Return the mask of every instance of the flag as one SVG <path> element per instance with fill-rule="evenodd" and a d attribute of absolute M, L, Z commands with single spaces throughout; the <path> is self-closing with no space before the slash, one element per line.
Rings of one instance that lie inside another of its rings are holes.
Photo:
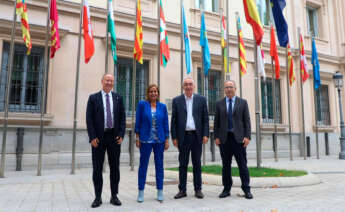
<path fill-rule="evenodd" d="M 320 66 L 318 58 L 318 55 L 314 38 L 313 37 L 312 44 L 312 59 L 311 57 L 313 68 L 314 82 L 314 86 L 316 90 L 320 87 L 321 83 L 320 74 Z"/>
<path fill-rule="evenodd" d="M 295 80 L 295 76 L 293 64 L 293 59 L 290 47 L 290 44 L 287 45 L 288 55 L 288 67 L 289 79 L 289 83 L 291 87 L 292 84 Z"/>
<path fill-rule="evenodd" d="M 223 55 L 223 59 L 224 69 L 225 73 L 231 71 L 231 65 L 227 66 L 228 62 L 228 54 L 226 42 L 227 40 L 226 26 L 225 19 L 224 15 L 222 16 L 221 31 L 221 44 Z"/>
<path fill-rule="evenodd" d="M 277 34 L 280 46 L 285 47 L 287 47 L 288 43 L 289 43 L 288 26 L 283 14 L 283 11 L 286 6 L 286 1 L 284 0 L 270 0 L 273 14 L 274 19 L 277 32 Z"/>
<path fill-rule="evenodd" d="M 162 0 L 160 0 L 160 50 L 161 54 L 160 57 L 161 65 L 163 65 L 163 67 L 166 67 L 167 63 L 170 58 L 170 52 L 168 42 L 168 38 L 166 29 L 166 25 L 164 13 L 163 9 Z"/>
<path fill-rule="evenodd" d="M 242 75 L 246 74 L 247 70 L 246 57 L 246 53 L 243 39 L 243 35 L 240 21 L 240 17 L 238 17 L 237 22 L 238 37 L 239 43 L 239 58 L 241 75 Z"/>
<path fill-rule="evenodd" d="M 140 0 L 137 0 L 136 20 L 136 32 L 134 48 L 134 58 L 141 64 L 143 64 L 143 40 L 142 21 L 142 16 L 141 11 Z"/>
<path fill-rule="evenodd" d="M 192 52 L 190 40 L 190 37 L 187 23 L 185 15 L 184 6 L 182 6 L 183 31 L 184 42 L 185 48 L 185 56 L 186 64 L 187 74 L 190 74 L 193 69 L 192 64 L 191 52 Z"/>
<path fill-rule="evenodd" d="M 112 0 L 108 0 L 109 7 L 108 12 L 108 28 L 107 26 L 109 35 L 110 33 L 111 45 L 111 50 L 113 58 L 115 64 L 117 63 L 117 59 L 116 44 L 116 40 L 115 25 L 113 13 L 113 5 Z"/>
<path fill-rule="evenodd" d="M 266 75 L 264 65 L 265 67 L 264 60 L 264 51 L 262 50 L 260 45 L 258 45 L 257 48 L 257 57 L 258 67 L 258 71 L 263 78 L 264 82 L 266 79 Z"/>
<path fill-rule="evenodd" d="M 22 35 L 24 42 L 27 48 L 27 54 L 29 55 L 31 51 L 32 46 L 30 33 L 30 29 L 28 20 L 27 7 L 26 0 L 17 0 L 16 5 L 16 14 L 21 17 L 21 21 Z"/>
<path fill-rule="evenodd" d="M 207 35 L 206 26 L 205 22 L 204 13 L 202 13 L 201 20 L 200 38 L 200 45 L 203 49 L 203 56 L 204 74 L 207 75 L 208 75 L 208 72 L 211 66 L 211 58 L 210 53 L 208 40 Z"/>
<path fill-rule="evenodd" d="M 280 77 L 280 69 L 279 58 L 276 43 L 275 33 L 274 28 L 275 27 L 271 26 L 271 34 L 270 39 L 271 37 L 270 50 L 270 55 L 272 58 L 274 62 L 275 66 L 275 71 L 276 79 L 279 79 Z"/>
<path fill-rule="evenodd" d="M 254 35 L 257 45 L 260 45 L 264 34 L 264 32 L 260 19 L 257 7 L 255 1 L 256 0 L 243 0 L 245 14 L 247 22 L 251 25 L 253 29 Z"/>
<path fill-rule="evenodd" d="M 89 9 L 88 0 L 84 0 L 83 3 L 84 3 L 83 8 L 84 11 L 83 16 L 83 31 L 84 39 L 85 57 L 85 63 L 88 63 L 94 53 L 94 43 L 93 32 L 91 26 L 90 12 Z"/>
<path fill-rule="evenodd" d="M 58 12 L 57 7 L 56 0 L 51 0 L 50 14 L 51 28 L 51 53 L 50 58 L 53 58 L 55 54 L 55 53 L 60 47 L 59 31 L 58 24 Z"/>
<path fill-rule="evenodd" d="M 304 44 L 302 35 L 300 33 L 300 58 L 301 68 L 302 82 L 305 82 L 309 77 L 307 61 L 304 48 Z"/>

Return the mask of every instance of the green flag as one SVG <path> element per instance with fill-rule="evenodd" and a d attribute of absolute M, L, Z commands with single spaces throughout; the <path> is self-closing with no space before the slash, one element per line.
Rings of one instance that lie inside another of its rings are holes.
<path fill-rule="evenodd" d="M 110 33 L 111 45 L 111 50 L 114 62 L 115 63 L 117 63 L 116 43 L 115 25 L 114 23 L 113 10 L 113 5 L 112 0 L 108 0 L 109 5 L 108 16 L 108 33 Z"/>

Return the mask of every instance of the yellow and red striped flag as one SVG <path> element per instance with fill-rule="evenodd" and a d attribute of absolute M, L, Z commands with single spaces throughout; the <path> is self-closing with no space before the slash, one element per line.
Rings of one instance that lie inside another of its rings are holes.
<path fill-rule="evenodd" d="M 238 39 L 239 41 L 239 56 L 240 68 L 241 74 L 242 76 L 247 73 L 247 69 L 246 54 L 243 38 L 242 28 L 241 25 L 240 21 L 240 17 L 238 17 L 237 20 Z"/>
<path fill-rule="evenodd" d="M 258 46 L 260 45 L 264 34 L 263 28 L 261 23 L 258 11 L 255 0 L 243 0 L 244 7 L 246 19 L 249 24 L 252 25 L 253 30 L 255 39 Z"/>
<path fill-rule="evenodd" d="M 21 24 L 22 32 L 22 36 L 25 44 L 27 48 L 27 54 L 29 55 L 31 51 L 32 46 L 30 34 L 30 29 L 28 21 L 27 8 L 26 0 L 17 0 L 16 5 L 16 14 L 21 17 L 21 21 L 22 25 Z"/>
<path fill-rule="evenodd" d="M 59 31 L 58 26 L 58 12 L 57 7 L 56 0 L 51 0 L 50 14 L 51 26 L 51 53 L 50 58 L 53 58 L 55 54 L 55 53 L 60 47 Z"/>
<path fill-rule="evenodd" d="M 292 84 L 295 80 L 295 74 L 293 64 L 293 59 L 290 47 L 290 44 L 287 45 L 288 53 L 288 67 L 289 79 L 289 83 L 291 87 Z"/>
<path fill-rule="evenodd" d="M 140 0 L 137 0 L 136 20 L 136 33 L 134 47 L 134 58 L 141 64 L 143 64 L 143 40 L 142 21 L 142 15 L 141 11 Z"/>
<path fill-rule="evenodd" d="M 304 48 L 304 44 L 302 34 L 300 34 L 300 56 L 301 68 L 302 82 L 305 82 L 309 77 L 307 61 Z"/>
<path fill-rule="evenodd" d="M 229 72 L 230 74 L 231 70 L 231 66 L 229 62 L 229 66 L 227 66 L 228 62 L 228 57 L 227 44 L 226 46 L 227 38 L 226 27 L 225 18 L 223 14 L 222 18 L 221 31 L 221 45 L 223 53 L 223 59 L 224 69 L 225 73 Z"/>

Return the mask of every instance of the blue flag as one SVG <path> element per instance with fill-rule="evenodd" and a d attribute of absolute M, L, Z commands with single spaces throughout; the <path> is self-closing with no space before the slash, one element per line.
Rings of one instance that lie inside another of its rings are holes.
<path fill-rule="evenodd" d="M 288 26 L 283 14 L 283 10 L 286 6 L 286 1 L 284 0 L 270 0 L 273 14 L 274 19 L 277 32 L 277 34 L 280 46 L 285 47 L 287 47 L 288 42 L 289 44 Z"/>
<path fill-rule="evenodd" d="M 320 72 L 320 66 L 318 58 L 318 54 L 316 48 L 315 40 L 313 38 L 312 43 L 312 59 L 311 59 L 313 67 L 314 82 L 314 86 L 316 90 L 320 87 L 321 83 L 320 75 L 319 70 Z"/>
<path fill-rule="evenodd" d="M 184 46 L 185 44 L 185 55 L 187 74 L 190 74 L 193 69 L 192 66 L 192 62 L 191 53 L 192 51 L 190 41 L 190 37 L 188 27 L 186 20 L 184 8 L 184 6 L 182 6 L 182 10 L 183 26 Z"/>
<path fill-rule="evenodd" d="M 202 13 L 201 21 L 200 38 L 200 45 L 203 49 L 203 56 L 204 74 L 207 75 L 208 75 L 208 72 L 211 66 L 211 59 L 209 47 L 207 36 L 206 26 L 205 22 L 204 13 Z"/>

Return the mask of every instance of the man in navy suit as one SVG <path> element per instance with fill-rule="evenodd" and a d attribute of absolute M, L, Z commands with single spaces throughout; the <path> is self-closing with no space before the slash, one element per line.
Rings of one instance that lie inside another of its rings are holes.
<path fill-rule="evenodd" d="M 193 94 L 194 90 L 194 80 L 189 77 L 184 79 L 183 84 L 184 94 L 181 95 L 174 98 L 172 104 L 171 130 L 171 134 L 174 146 L 178 148 L 179 152 L 179 191 L 174 198 L 177 199 L 182 198 L 187 196 L 186 191 L 187 171 L 190 152 L 192 157 L 194 190 L 195 190 L 195 197 L 202 199 L 204 196 L 201 190 L 202 179 L 201 178 L 201 165 L 202 143 L 207 144 L 209 133 L 209 121 L 207 105 L 205 97 L 201 96 L 197 94 Z"/>
<path fill-rule="evenodd" d="M 118 186 L 120 178 L 120 173 L 119 168 L 121 145 L 125 132 L 126 120 L 122 97 L 112 91 L 114 84 L 114 76 L 110 74 L 105 74 L 102 78 L 102 90 L 89 96 L 86 113 L 86 121 L 89 140 L 91 144 L 92 152 L 93 176 L 93 181 L 95 193 L 95 199 L 90 207 L 99 207 L 102 203 L 101 195 L 103 183 L 102 174 L 105 152 L 107 151 L 110 170 L 110 175 L 111 197 L 110 203 L 114 205 L 121 205 L 121 203 L 117 196 L 118 192 Z"/>
<path fill-rule="evenodd" d="M 229 80 L 224 83 L 224 86 L 226 97 L 216 102 L 216 111 L 214 123 L 215 142 L 217 146 L 219 146 L 221 155 L 223 168 L 222 171 L 222 179 L 224 188 L 222 192 L 219 196 L 219 198 L 223 198 L 230 196 L 230 192 L 232 185 L 231 168 L 232 158 L 234 155 L 238 166 L 242 185 L 241 187 L 247 199 L 252 199 L 253 195 L 251 194 L 249 185 L 250 179 L 247 164 L 246 148 L 250 142 L 251 136 L 251 126 L 248 105 L 246 100 L 236 96 L 236 86 L 235 81 Z"/>

